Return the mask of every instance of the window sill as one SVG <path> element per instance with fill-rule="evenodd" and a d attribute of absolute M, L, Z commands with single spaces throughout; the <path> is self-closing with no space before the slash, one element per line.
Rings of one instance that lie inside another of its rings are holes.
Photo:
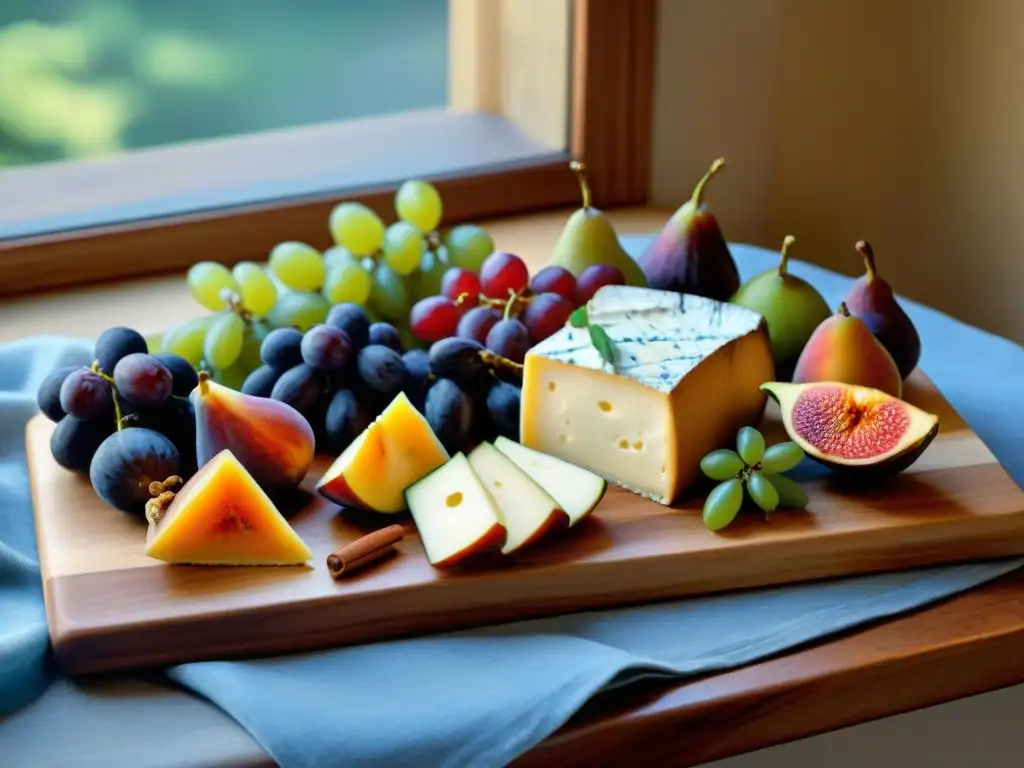
<path fill-rule="evenodd" d="M 140 279 L 128 279 L 21 296 L 0 301 L 0 343 L 34 335 L 53 334 L 79 338 L 93 338 L 106 328 L 116 324 L 130 325 L 146 335 L 157 333 L 175 323 L 201 314 L 205 311 L 188 294 L 182 270 L 172 274 Z M 559 208 L 539 213 L 480 222 L 491 232 L 499 248 L 519 254 L 533 270 L 545 265 L 572 208 Z M 643 207 L 618 209 L 608 213 L 620 235 L 652 232 L 661 228 L 671 211 Z M 194 254 L 189 254 L 188 264 L 195 260 Z"/>
<path fill-rule="evenodd" d="M 445 221 L 450 222 L 569 204 L 580 196 L 576 181 L 566 166 L 568 155 L 537 142 L 500 116 L 438 109 L 135 152 L 87 162 L 29 166 L 0 173 L 0 198 L 9 202 L 0 213 L 0 296 L 179 269 L 206 257 L 231 263 L 243 259 L 262 260 L 276 242 L 298 238 L 319 247 L 328 246 L 328 215 L 335 204 L 346 197 L 360 199 L 390 220 L 394 217 L 390 188 L 408 178 L 431 178 L 439 183 L 445 202 Z"/>

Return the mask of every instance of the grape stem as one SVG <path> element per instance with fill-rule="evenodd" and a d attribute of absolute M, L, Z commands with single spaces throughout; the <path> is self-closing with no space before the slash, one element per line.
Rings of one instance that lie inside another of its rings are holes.
<path fill-rule="evenodd" d="M 116 427 L 118 432 L 124 429 L 122 421 L 123 417 L 120 402 L 115 384 L 113 378 L 100 369 L 98 358 L 92 363 L 91 370 L 103 379 L 110 385 L 115 411 Z"/>
<path fill-rule="evenodd" d="M 485 363 L 494 367 L 503 367 L 516 372 L 523 372 L 524 365 L 485 349 L 479 352 L 480 357 Z"/>
<path fill-rule="evenodd" d="M 478 306 L 497 308 L 505 312 L 509 309 L 509 305 L 513 305 L 513 311 L 517 311 L 521 306 L 529 304 L 533 298 L 520 294 L 516 294 L 507 300 L 503 299 L 494 299 L 483 296 L 478 296 Z M 467 292 L 462 292 L 455 300 L 456 306 L 460 306 L 466 303 L 471 295 Z M 509 314 L 505 314 L 505 319 L 508 319 Z"/>
<path fill-rule="evenodd" d="M 424 239 L 427 249 L 435 253 L 441 248 L 442 242 L 440 234 L 435 230 L 424 235 Z"/>
<path fill-rule="evenodd" d="M 511 316 L 512 310 L 519 298 L 519 294 L 510 288 L 508 289 L 509 297 L 505 305 L 503 313 L 503 319 L 508 320 Z"/>
<path fill-rule="evenodd" d="M 149 485 L 149 492 L 153 498 L 146 502 L 145 511 L 147 521 L 153 524 L 159 523 L 176 495 L 176 491 L 184 483 L 180 476 L 172 475 L 162 482 L 153 481 Z"/>
<path fill-rule="evenodd" d="M 251 323 L 252 315 L 244 306 L 241 298 L 238 293 L 226 288 L 222 296 L 228 309 L 232 312 L 238 315 L 241 319 L 247 323 Z"/>

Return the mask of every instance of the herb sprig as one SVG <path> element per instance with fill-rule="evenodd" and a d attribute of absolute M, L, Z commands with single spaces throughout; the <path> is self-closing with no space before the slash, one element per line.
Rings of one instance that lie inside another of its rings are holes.
<path fill-rule="evenodd" d="M 614 367 L 618 359 L 618 352 L 604 327 L 590 322 L 586 303 L 575 310 L 570 316 L 569 321 L 572 326 L 578 328 L 586 328 L 592 343 L 602 358 L 608 363 Z"/>

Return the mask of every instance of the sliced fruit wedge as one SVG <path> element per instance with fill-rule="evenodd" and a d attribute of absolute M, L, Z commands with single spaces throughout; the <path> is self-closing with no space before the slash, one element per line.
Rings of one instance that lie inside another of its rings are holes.
<path fill-rule="evenodd" d="M 407 488 L 404 492 L 408 507 L 417 528 L 429 562 L 435 567 L 441 569 L 454 568 L 481 554 L 499 549 L 506 541 L 506 530 L 501 521 L 497 507 L 477 476 L 463 453 L 457 453 L 448 461 Z"/>
<path fill-rule="evenodd" d="M 606 492 L 607 484 L 605 479 L 596 474 L 564 460 L 525 446 L 500 435 L 494 442 L 494 446 L 510 459 L 548 493 L 568 515 L 570 527 L 575 525 L 590 514 L 597 506 Z"/>
<path fill-rule="evenodd" d="M 495 502 L 502 522 L 508 533 L 506 542 L 502 549 L 503 554 L 510 554 L 530 545 L 555 528 L 568 526 L 569 520 L 567 513 L 560 507 L 556 500 L 514 462 L 490 443 L 482 442 L 467 457 L 469 464 Z"/>

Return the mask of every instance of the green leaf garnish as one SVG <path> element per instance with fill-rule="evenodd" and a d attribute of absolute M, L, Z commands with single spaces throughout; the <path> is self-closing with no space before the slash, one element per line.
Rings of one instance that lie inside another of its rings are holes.
<path fill-rule="evenodd" d="M 572 326 L 578 328 L 583 328 L 588 326 L 589 322 L 586 303 L 572 312 L 569 317 L 569 321 Z"/>
<path fill-rule="evenodd" d="M 588 329 L 591 340 L 598 352 L 605 361 L 614 366 L 617 361 L 617 352 L 610 337 L 603 327 L 599 325 L 588 325 Z"/>

